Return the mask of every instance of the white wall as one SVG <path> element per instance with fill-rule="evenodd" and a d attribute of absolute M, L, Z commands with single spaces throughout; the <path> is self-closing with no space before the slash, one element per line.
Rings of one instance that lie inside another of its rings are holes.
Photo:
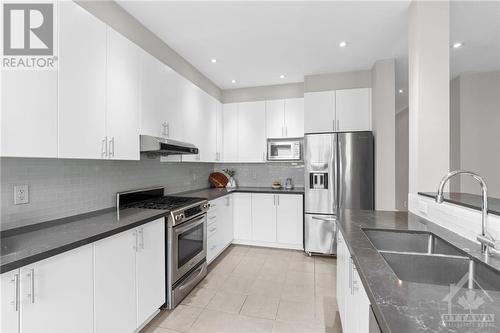
<path fill-rule="evenodd" d="M 372 123 L 375 142 L 375 210 L 396 210 L 396 181 L 395 158 L 395 89 L 395 62 L 393 58 L 386 60 L 380 60 L 375 63 L 371 71 L 372 103 Z"/>
<path fill-rule="evenodd" d="M 451 99 L 452 103 L 451 122 L 451 149 L 450 160 L 454 162 L 452 167 L 474 171 L 484 177 L 487 183 L 490 196 L 500 198 L 500 71 L 492 72 L 463 74 L 451 81 Z M 459 191 L 480 194 L 480 189 L 476 182 L 468 177 L 461 177 L 459 184 Z"/>
<path fill-rule="evenodd" d="M 450 131 L 449 126 L 449 104 L 449 3 L 444 1 L 413 1 L 410 6 L 409 11 L 408 41 L 409 45 L 409 152 L 409 193 L 416 193 L 420 191 L 435 191 L 441 179 L 449 170 Z"/>
<path fill-rule="evenodd" d="M 315 75 L 308 75 L 304 77 L 304 92 L 314 92 L 340 89 L 363 88 L 371 87 L 371 74 L 370 70 L 363 70 L 357 71 L 335 73 Z"/>
<path fill-rule="evenodd" d="M 396 207 L 397 210 L 405 211 L 408 210 L 408 171 L 409 167 L 408 158 L 409 133 L 408 129 L 409 125 L 409 119 L 408 108 L 406 108 L 396 114 L 396 126 L 395 130 L 396 144 Z"/>

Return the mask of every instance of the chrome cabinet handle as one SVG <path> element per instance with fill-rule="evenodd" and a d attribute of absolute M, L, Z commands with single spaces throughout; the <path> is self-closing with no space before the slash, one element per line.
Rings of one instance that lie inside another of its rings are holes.
<path fill-rule="evenodd" d="M 16 312 L 20 311 L 19 310 L 19 274 L 15 274 L 12 280 L 11 281 L 14 285 L 14 298 L 11 302 Z"/>
<path fill-rule="evenodd" d="M 340 120 L 337 120 L 337 130 L 341 129 L 340 128 Z"/>
<path fill-rule="evenodd" d="M 101 156 L 102 158 L 107 157 L 108 152 L 107 141 L 107 137 L 104 137 L 101 142 Z"/>
<path fill-rule="evenodd" d="M 313 216 L 312 219 L 328 222 L 334 222 L 337 220 L 334 218 L 322 218 L 324 217 Z"/>
<path fill-rule="evenodd" d="M 273 206 L 276 206 L 276 195 L 273 195 Z"/>
<path fill-rule="evenodd" d="M 279 207 L 280 203 L 280 199 L 279 195 L 276 195 L 277 200 L 277 204 Z"/>
<path fill-rule="evenodd" d="M 138 235 L 140 235 L 139 248 L 144 249 L 144 235 L 143 228 L 142 228 L 138 230 Z"/>
<path fill-rule="evenodd" d="M 286 127 L 285 125 L 285 136 L 288 137 L 287 125 Z"/>
<path fill-rule="evenodd" d="M 334 119 L 332 122 L 333 131 L 337 130 L 336 129 L 336 125 L 335 127 L 336 124 L 336 122 Z"/>
<path fill-rule="evenodd" d="M 109 141 L 109 150 L 108 148 L 109 153 L 109 157 L 114 156 L 114 150 L 115 152 L 114 145 L 114 137 L 112 137 Z"/>
<path fill-rule="evenodd" d="M 35 302 L 35 285 L 34 287 L 35 282 L 34 269 L 31 269 L 27 275 L 29 279 L 30 287 L 29 292 L 27 296 L 29 297 L 31 303 L 34 304 Z"/>
<path fill-rule="evenodd" d="M 136 251 L 137 253 L 138 247 L 138 240 L 137 231 L 133 231 L 132 235 L 133 235 L 135 239 L 135 243 L 133 247 L 134 251 Z"/>
<path fill-rule="evenodd" d="M 167 138 L 169 137 L 169 123 L 166 121 L 162 123 L 163 130 L 162 135 Z"/>

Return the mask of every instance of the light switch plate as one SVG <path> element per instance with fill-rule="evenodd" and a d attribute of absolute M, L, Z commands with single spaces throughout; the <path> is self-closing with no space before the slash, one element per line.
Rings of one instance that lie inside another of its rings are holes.
<path fill-rule="evenodd" d="M 16 205 L 29 203 L 29 189 L 28 185 L 16 185 L 18 186 L 14 186 L 14 204 Z"/>

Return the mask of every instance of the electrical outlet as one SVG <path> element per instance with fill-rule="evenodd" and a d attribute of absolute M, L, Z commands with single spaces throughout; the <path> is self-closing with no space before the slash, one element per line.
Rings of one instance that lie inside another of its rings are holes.
<path fill-rule="evenodd" d="M 18 186 L 14 186 L 14 204 L 16 205 L 29 203 L 29 189 L 28 185 L 16 185 Z"/>

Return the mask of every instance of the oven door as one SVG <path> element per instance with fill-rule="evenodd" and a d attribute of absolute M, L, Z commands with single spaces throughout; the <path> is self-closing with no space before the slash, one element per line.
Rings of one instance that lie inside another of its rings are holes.
<path fill-rule="evenodd" d="M 171 283 L 173 284 L 192 269 L 197 264 L 206 258 L 207 239 L 206 230 L 206 213 L 195 218 L 180 225 L 173 227 L 171 235 L 172 239 L 171 266 L 170 265 L 172 277 Z"/>

